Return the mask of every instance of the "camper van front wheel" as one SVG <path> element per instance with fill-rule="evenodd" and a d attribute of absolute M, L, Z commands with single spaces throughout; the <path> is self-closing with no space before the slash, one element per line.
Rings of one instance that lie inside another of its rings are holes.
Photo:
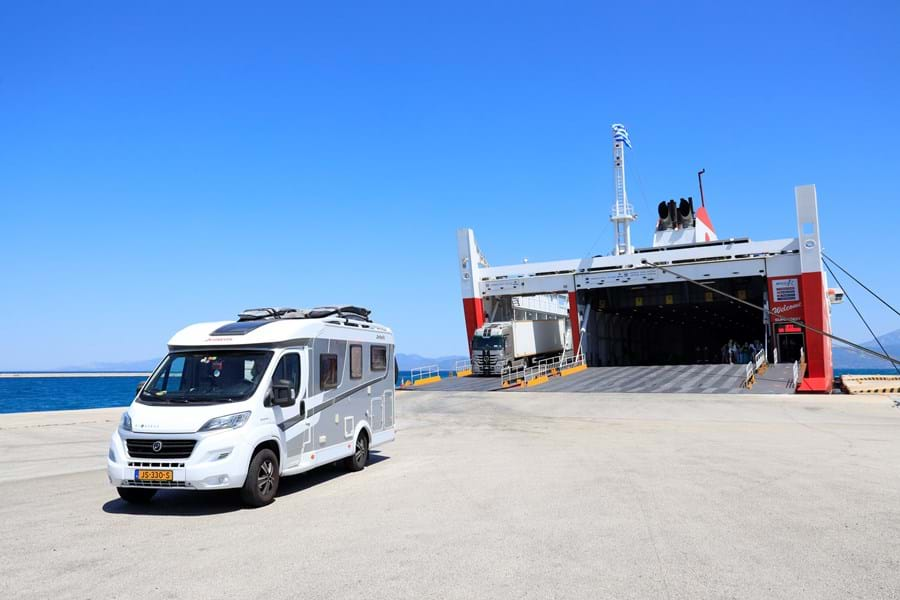
<path fill-rule="evenodd" d="M 369 442 L 368 435 L 365 430 L 361 430 L 357 438 L 353 454 L 345 459 L 345 464 L 348 471 L 355 472 L 362 470 L 368 461 L 369 451 Z"/>
<path fill-rule="evenodd" d="M 258 451 L 250 462 L 247 477 L 241 492 L 242 500 L 250 507 L 261 507 L 272 502 L 277 492 L 279 481 L 279 472 L 278 459 L 274 452 L 266 447 Z"/>

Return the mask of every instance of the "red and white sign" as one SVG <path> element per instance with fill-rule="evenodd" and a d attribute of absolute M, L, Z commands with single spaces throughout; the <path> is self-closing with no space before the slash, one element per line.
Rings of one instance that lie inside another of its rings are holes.
<path fill-rule="evenodd" d="M 803 319 L 803 306 L 800 293 L 800 285 L 798 277 L 792 275 L 791 277 L 769 278 L 769 305 L 772 321 L 799 320 Z"/>
<path fill-rule="evenodd" d="M 773 302 L 796 302 L 800 301 L 798 278 L 793 278 L 775 279 L 772 280 L 773 298 Z"/>

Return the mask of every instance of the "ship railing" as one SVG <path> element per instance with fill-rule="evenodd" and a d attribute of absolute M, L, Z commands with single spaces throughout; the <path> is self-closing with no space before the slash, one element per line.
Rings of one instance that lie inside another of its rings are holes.
<path fill-rule="evenodd" d="M 766 352 L 764 348 L 758 351 L 755 356 L 754 362 L 755 370 L 759 371 L 766 362 Z"/>
<path fill-rule="evenodd" d="M 505 387 L 522 384 L 527 385 L 540 378 L 547 378 L 560 374 L 562 370 L 584 364 L 584 357 L 581 353 L 574 356 L 560 356 L 543 359 L 530 366 L 505 367 L 501 372 L 501 385 Z"/>
<path fill-rule="evenodd" d="M 793 367 L 791 387 L 795 389 L 797 388 L 802 380 L 806 366 L 806 361 L 804 349 L 800 348 L 800 359 L 794 362 Z"/>
<path fill-rule="evenodd" d="M 519 366 L 506 366 L 501 369 L 501 387 L 507 387 L 518 384 L 524 381 L 525 373 L 525 368 L 524 364 Z"/>
<path fill-rule="evenodd" d="M 560 371 L 571 368 L 583 365 L 584 363 L 584 355 L 580 353 L 575 355 L 562 356 L 560 359 L 559 366 Z"/>
<path fill-rule="evenodd" d="M 455 361 L 454 368 L 454 373 L 458 376 L 462 372 L 471 372 L 472 368 L 472 364 L 471 359 L 463 359 Z"/>
<path fill-rule="evenodd" d="M 744 367 L 744 377 L 742 387 L 750 389 L 754 383 L 756 370 L 755 367 L 754 362 L 748 362 Z"/>
<path fill-rule="evenodd" d="M 415 384 L 416 381 L 423 380 L 440 376 L 439 365 L 428 365 L 425 366 L 414 368 L 410 370 L 410 383 Z"/>
<path fill-rule="evenodd" d="M 524 382 L 526 385 L 539 378 L 548 377 L 554 374 L 559 369 L 559 359 L 555 357 L 541 360 L 530 367 L 525 369 Z"/>

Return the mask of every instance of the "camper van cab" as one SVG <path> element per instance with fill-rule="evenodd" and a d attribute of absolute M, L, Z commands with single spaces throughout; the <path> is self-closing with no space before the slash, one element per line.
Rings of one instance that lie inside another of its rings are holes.
<path fill-rule="evenodd" d="M 108 455 L 108 476 L 122 498 L 129 502 L 147 502 L 161 488 L 200 490 L 239 488 L 243 499 L 250 506 L 262 506 L 274 500 L 280 477 L 296 474 L 342 459 L 349 470 L 360 471 L 367 463 L 369 450 L 394 439 L 395 360 L 393 335 L 390 329 L 370 321 L 368 309 L 344 306 L 306 310 L 284 309 L 254 309 L 241 313 L 237 321 L 195 324 L 180 331 L 168 342 L 169 352 L 147 381 L 143 382 L 112 437 Z"/>

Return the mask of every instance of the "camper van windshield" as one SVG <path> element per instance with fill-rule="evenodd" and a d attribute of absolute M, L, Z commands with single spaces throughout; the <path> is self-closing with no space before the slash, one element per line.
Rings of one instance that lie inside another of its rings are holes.
<path fill-rule="evenodd" d="M 181 352 L 169 354 L 160 367 L 141 392 L 140 401 L 146 403 L 185 404 L 209 404 L 239 401 L 248 398 L 256 389 L 272 357 L 272 353 L 265 351 L 211 351 Z"/>
<path fill-rule="evenodd" d="M 486 337 L 475 336 L 473 340 L 473 350 L 502 350 L 504 347 L 504 337 L 499 335 Z"/>

